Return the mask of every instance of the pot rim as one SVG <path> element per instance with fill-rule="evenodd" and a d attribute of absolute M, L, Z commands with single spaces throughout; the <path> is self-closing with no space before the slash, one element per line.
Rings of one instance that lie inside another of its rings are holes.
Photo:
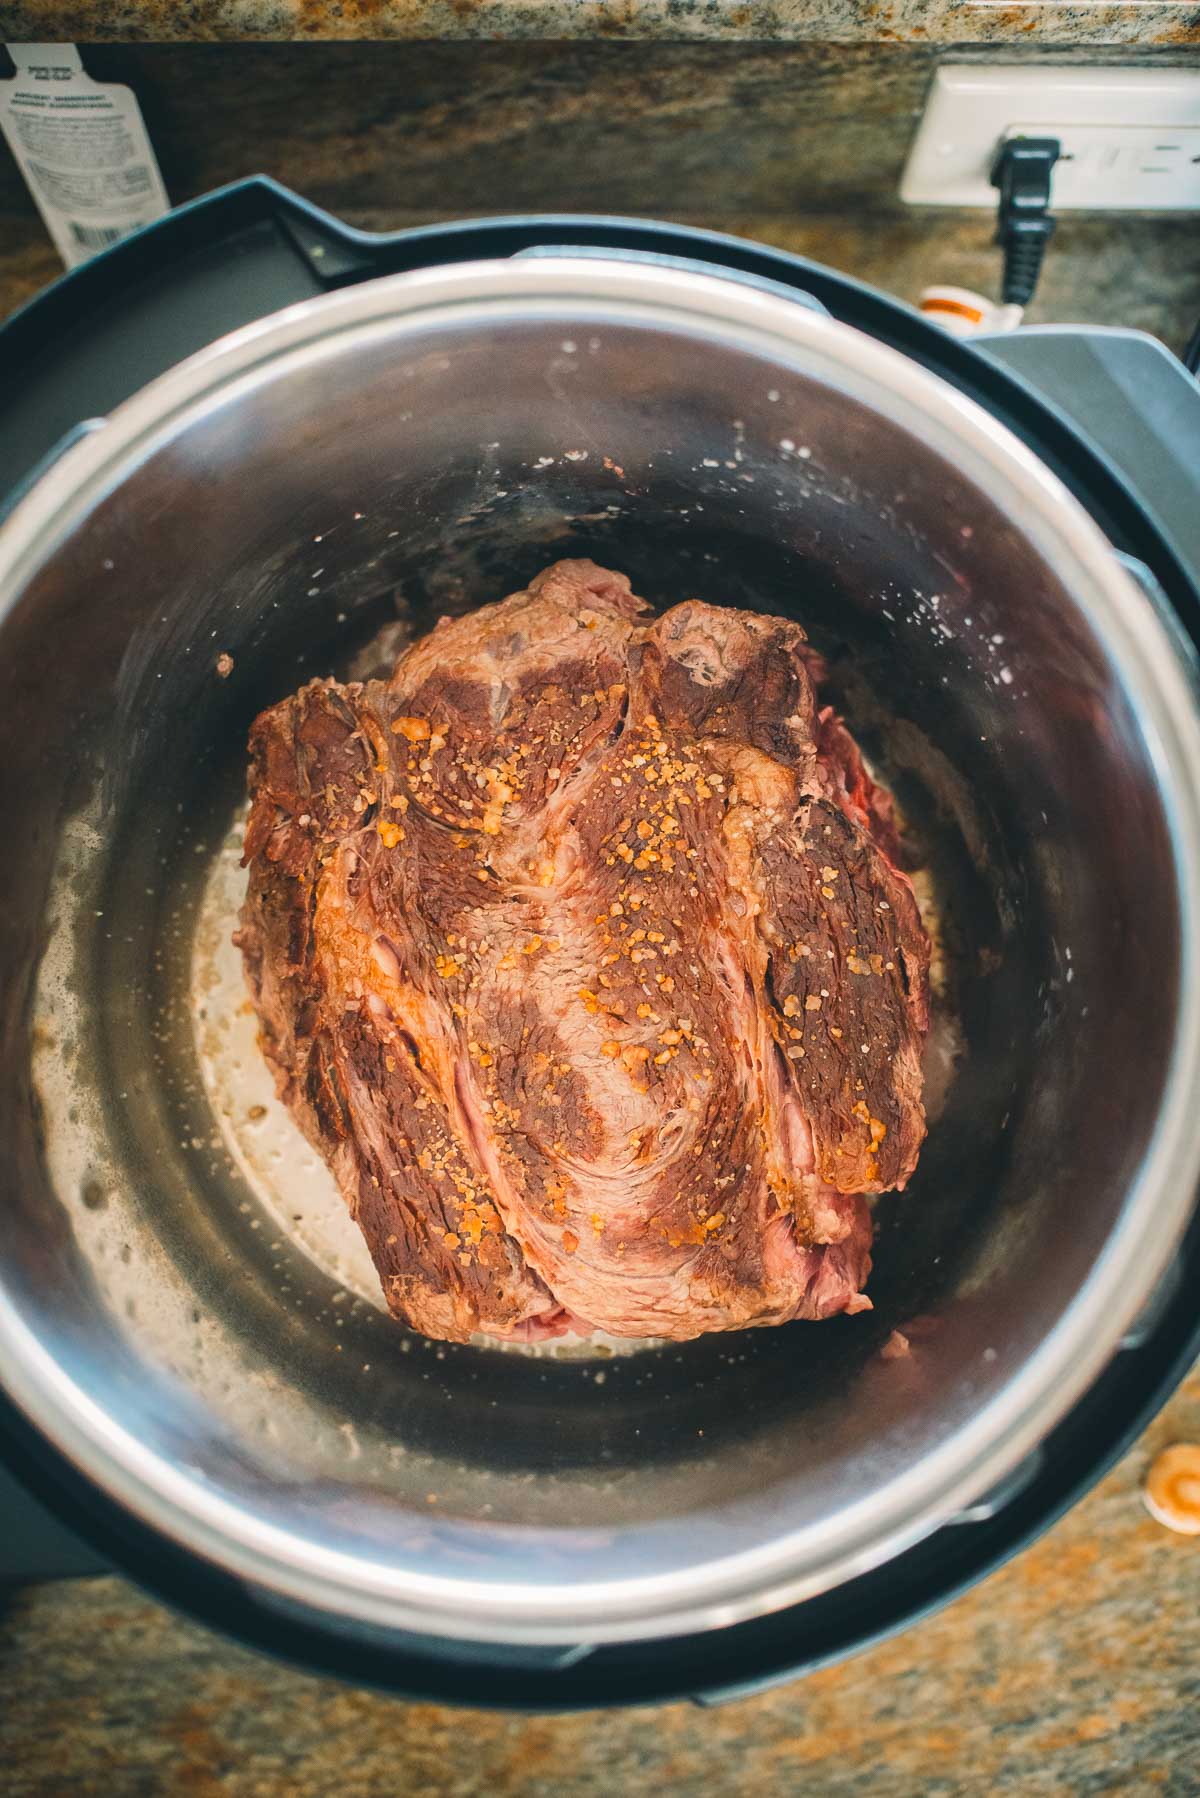
<path fill-rule="evenodd" d="M 1116 1227 L 1082 1286 L 1041 1345 L 973 1419 L 918 1464 L 816 1528 L 781 1533 L 726 1557 L 670 1573 L 559 1586 L 444 1578 L 352 1556 L 255 1517 L 137 1442 L 87 1396 L 32 1332 L 0 1285 L 0 1376 L 21 1410 L 89 1478 L 169 1539 L 270 1591 L 342 1617 L 446 1638 L 547 1644 L 642 1639 L 710 1629 L 779 1610 L 876 1567 L 982 1498 L 1012 1474 L 1102 1371 L 1154 1293 L 1186 1227 L 1200 1178 L 1200 1133 L 1193 1128 L 1194 1092 L 1200 1088 L 1200 1023 L 1195 946 L 1181 931 L 1179 1011 L 1157 1124 Z M 1055 570 L 1121 674 L 1156 776 L 1172 841 L 1181 919 L 1195 916 L 1200 902 L 1200 722 L 1191 675 L 1150 601 L 1128 574 L 1093 520 L 1038 458 L 983 409 L 909 358 L 838 321 L 738 279 L 612 258 L 544 255 L 524 260 L 460 264 L 389 276 L 296 305 L 225 337 L 173 369 L 125 402 L 37 479 L 0 531 L 0 622 L 48 558 L 122 477 L 190 421 L 250 387 L 346 348 L 452 320 L 466 326 L 540 314 L 578 330 L 578 314 L 710 334 L 733 347 L 817 370 L 921 437 L 998 502 Z"/>

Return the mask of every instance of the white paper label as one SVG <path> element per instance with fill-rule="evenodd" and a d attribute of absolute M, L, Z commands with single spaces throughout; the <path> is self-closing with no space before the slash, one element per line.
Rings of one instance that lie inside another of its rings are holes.
<path fill-rule="evenodd" d="M 78 48 L 69 44 L 11 44 L 7 46 L 18 71 L 14 80 L 0 83 L 0 128 L 22 171 L 58 251 L 68 267 L 74 267 L 131 232 L 163 215 L 170 206 L 136 98 L 126 86 L 96 83 L 83 70 Z"/>

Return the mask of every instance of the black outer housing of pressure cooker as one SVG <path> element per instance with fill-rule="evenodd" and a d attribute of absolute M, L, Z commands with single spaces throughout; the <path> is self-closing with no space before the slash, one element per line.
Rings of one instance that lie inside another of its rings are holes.
<path fill-rule="evenodd" d="M 217 337 L 302 300 L 387 273 L 560 249 L 682 262 L 780 288 L 911 357 L 987 409 L 1040 457 L 1076 496 L 1195 646 L 1200 644 L 1200 386 L 1156 344 L 1137 332 L 1044 330 L 960 343 L 896 301 L 827 268 L 744 240 L 650 221 L 547 215 L 457 222 L 377 236 L 350 229 L 267 178 L 252 178 L 182 207 L 61 279 L 0 329 L 0 517 L 84 426 Z M 1200 1211 L 1156 1299 L 1099 1380 L 1002 1489 L 882 1567 L 775 1615 L 696 1635 L 621 1644 L 543 1648 L 434 1640 L 341 1620 L 246 1585 L 142 1525 L 80 1475 L 0 1393 L 0 1581 L 121 1569 L 163 1599 L 261 1649 L 319 1672 L 416 1698 L 544 1711 L 691 1698 L 710 1704 L 813 1670 L 907 1626 L 996 1568 L 1063 1514 L 1129 1446 L 1200 1354 Z"/>

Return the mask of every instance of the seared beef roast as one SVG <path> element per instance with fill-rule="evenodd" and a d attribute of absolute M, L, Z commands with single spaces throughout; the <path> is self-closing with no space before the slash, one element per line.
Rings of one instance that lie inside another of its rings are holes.
<path fill-rule="evenodd" d="M 280 1094 L 331 1166 L 368 1243 L 392 1312 L 430 1337 L 548 1338 L 572 1331 L 675 1338 L 864 1309 L 872 1227 L 865 1195 L 905 1185 L 924 1137 L 920 1051 L 927 1026 L 928 943 L 899 857 L 889 798 L 871 779 L 843 722 L 814 698 L 821 667 L 796 624 L 688 601 L 654 618 L 623 576 L 576 560 L 549 567 L 521 594 L 439 627 L 401 656 L 390 679 L 350 685 L 318 680 L 258 717 L 250 737 L 249 887 L 239 939 Z"/>

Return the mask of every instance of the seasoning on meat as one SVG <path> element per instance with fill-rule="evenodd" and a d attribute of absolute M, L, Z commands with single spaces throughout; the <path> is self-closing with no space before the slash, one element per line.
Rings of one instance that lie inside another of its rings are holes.
<path fill-rule="evenodd" d="M 688 601 L 655 618 L 621 575 L 575 560 L 548 567 L 524 592 L 439 627 L 402 655 L 388 681 L 314 682 L 257 718 L 250 737 L 249 887 L 238 938 L 280 1094 L 331 1166 L 371 1249 L 391 1311 L 430 1337 L 543 1339 L 574 1331 L 677 1338 L 866 1309 L 872 1228 L 866 1195 L 904 1187 L 924 1137 L 920 1051 L 927 1026 L 928 944 L 899 853 L 889 796 L 873 782 L 845 725 L 814 693 L 819 663 L 796 624 Z"/>

